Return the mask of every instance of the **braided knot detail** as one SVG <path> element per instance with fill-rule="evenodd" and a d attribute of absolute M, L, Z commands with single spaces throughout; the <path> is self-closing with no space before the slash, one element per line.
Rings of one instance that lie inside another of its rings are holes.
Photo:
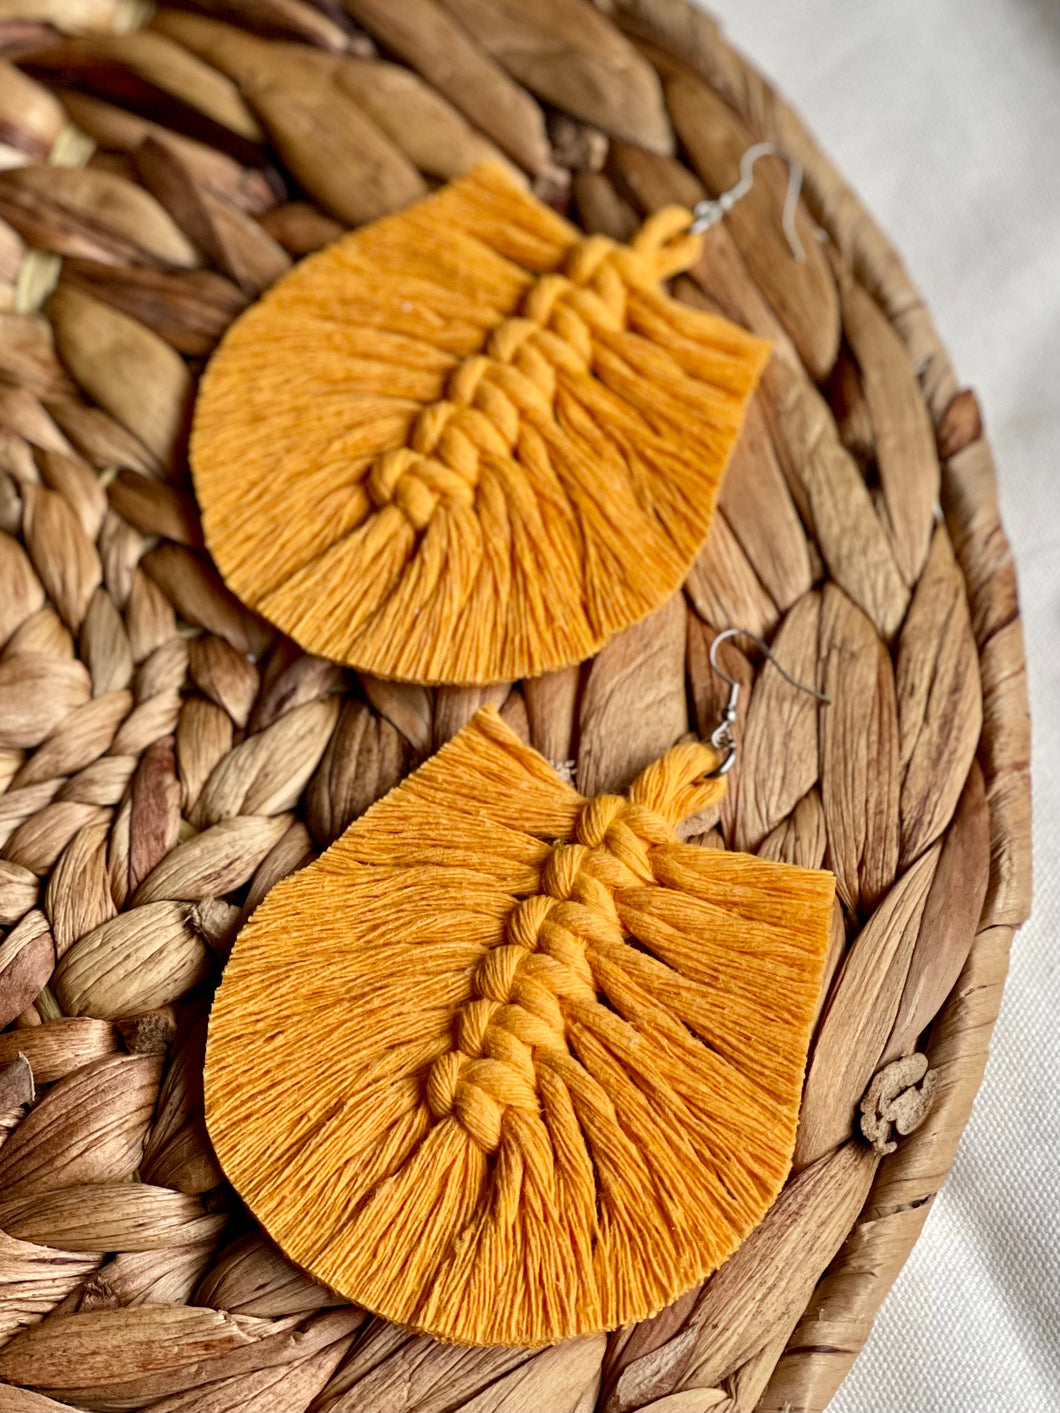
<path fill-rule="evenodd" d="M 503 939 L 480 959 L 473 976 L 474 997 L 462 1008 L 456 1021 L 455 1048 L 434 1061 L 427 1079 L 426 1100 L 434 1118 L 455 1117 L 485 1153 L 499 1148 L 506 1111 L 539 1112 L 536 1064 L 550 1056 L 569 1056 L 564 1005 L 598 997 L 586 948 L 595 937 L 621 943 L 624 935 L 614 895 L 617 890 L 653 881 L 650 846 L 673 836 L 668 821 L 651 809 L 616 795 L 602 795 L 586 802 L 576 822 L 573 841 L 554 843 L 541 869 L 540 892 L 522 900 L 507 919 Z"/>
<path fill-rule="evenodd" d="M 519 438 L 522 418 L 528 414 L 552 419 L 558 370 L 584 374 L 592 364 L 594 330 L 619 331 L 626 327 L 629 288 L 659 283 L 659 252 L 673 227 L 658 215 L 650 220 L 631 248 L 599 235 L 587 236 L 572 246 L 560 271 L 539 276 L 524 295 L 520 313 L 504 320 L 489 335 L 484 352 L 466 357 L 449 376 L 445 398 L 423 409 L 415 418 L 406 445 L 380 454 L 369 469 L 365 488 L 377 509 L 396 504 L 416 531 L 424 531 L 440 503 L 473 508 L 481 455 L 510 455 Z"/>

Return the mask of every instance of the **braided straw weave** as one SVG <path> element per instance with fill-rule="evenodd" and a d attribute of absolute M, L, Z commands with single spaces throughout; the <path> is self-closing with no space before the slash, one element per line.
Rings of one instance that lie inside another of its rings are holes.
<path fill-rule="evenodd" d="M 852 1363 L 950 1165 L 982 1074 L 1011 941 L 1029 900 L 1028 721 L 1015 579 L 974 394 L 961 388 L 896 254 L 784 102 L 685 0 L 344 0 L 198 0 L 191 12 L 121 0 L 14 0 L 0 18 L 0 927 L 0 1409 L 303 1410 L 665 1410 L 822 1409 Z M 204 1135 L 201 1074 L 209 998 L 236 930 L 272 885 L 316 854 L 486 702 L 590 794 L 617 790 L 688 731 L 709 732 L 725 697 L 706 657 L 715 632 L 732 623 L 767 636 L 783 667 L 831 696 L 823 710 L 729 642 L 721 656 L 743 685 L 742 752 L 720 815 L 699 820 L 699 841 L 834 870 L 840 902 L 791 1179 L 760 1227 L 708 1283 L 644 1325 L 531 1353 L 439 1346 L 343 1305 L 269 1247 L 225 1183 Z M 498 154 L 589 229 L 625 239 L 650 210 L 727 189 L 748 144 L 767 137 L 800 161 L 807 175 L 798 222 L 808 260 L 795 264 L 779 227 L 787 174 L 778 158 L 759 162 L 754 190 L 706 239 L 705 257 L 675 289 L 777 343 L 705 547 L 680 594 L 583 666 L 510 687 L 430 690 L 371 681 L 302 654 L 229 597 L 205 555 L 182 444 L 201 362 L 235 314 L 304 253 Z"/>

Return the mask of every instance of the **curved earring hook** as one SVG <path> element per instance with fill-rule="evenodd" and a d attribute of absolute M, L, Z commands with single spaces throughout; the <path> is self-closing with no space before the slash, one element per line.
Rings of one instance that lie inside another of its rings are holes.
<path fill-rule="evenodd" d="M 744 151 L 741 159 L 739 180 L 733 187 L 714 198 L 698 202 L 692 211 L 693 221 L 689 232 L 700 233 L 720 221 L 737 202 L 751 190 L 753 183 L 753 168 L 759 158 L 768 155 L 777 155 L 787 162 L 789 173 L 789 181 L 782 216 L 782 226 L 793 256 L 798 263 L 805 262 L 805 252 L 795 225 L 795 216 L 803 178 L 801 165 L 778 149 L 774 143 L 765 141 L 753 145 Z"/>
<path fill-rule="evenodd" d="M 718 645 L 736 636 L 744 636 L 754 641 L 767 659 L 791 686 L 829 706 L 831 700 L 818 690 L 796 680 L 779 664 L 768 645 L 758 634 L 739 628 L 728 628 L 719 633 L 712 641 L 708 656 L 711 667 L 730 687 L 729 697 L 718 725 L 711 734 L 710 743 L 717 751 L 725 753 L 717 767 L 707 777 L 716 778 L 727 774 L 733 767 L 738 747 L 731 729 L 737 718 L 737 706 L 741 685 L 719 665 L 716 655 Z"/>
<path fill-rule="evenodd" d="M 716 656 L 716 650 L 721 643 L 737 636 L 750 638 L 785 680 L 796 689 L 814 697 L 825 704 L 830 704 L 830 699 L 816 689 L 796 680 L 780 665 L 766 642 L 757 634 L 740 628 L 730 627 L 719 633 L 713 640 L 708 654 L 711 667 L 729 686 L 738 688 L 739 684 L 719 665 Z"/>

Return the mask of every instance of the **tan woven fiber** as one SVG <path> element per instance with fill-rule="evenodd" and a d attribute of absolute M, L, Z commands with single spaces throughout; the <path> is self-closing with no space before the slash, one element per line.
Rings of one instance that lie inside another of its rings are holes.
<path fill-rule="evenodd" d="M 0 1026 L 0 1408 L 341 1413 L 346 1410 L 608 1413 L 823 1409 L 855 1358 L 948 1170 L 981 1078 L 1012 937 L 1029 907 L 1028 724 L 1017 588 L 975 397 L 961 387 L 896 253 L 783 100 L 686 0 L 220 0 L 151 12 L 136 0 L 15 0 L 0 11 Z M 706 660 L 714 634 L 732 624 L 763 634 L 790 675 L 828 692 L 830 708 L 792 691 L 741 639 L 720 654 L 742 685 L 739 761 L 721 814 L 696 821 L 702 847 L 735 847 L 836 872 L 840 903 L 791 1180 L 759 1228 L 709 1282 L 645 1325 L 532 1353 L 438 1346 L 344 1305 L 269 1247 L 225 1183 L 204 1135 L 201 1077 L 208 1000 L 239 924 L 274 883 L 313 857 L 487 701 L 554 763 L 570 762 L 583 793 L 618 790 L 683 735 L 712 729 L 726 691 Z M 206 557 L 183 446 L 201 363 L 234 316 L 300 256 L 493 156 L 586 227 L 625 239 L 649 210 L 730 187 L 744 149 L 766 137 L 801 162 L 806 179 L 798 220 L 808 260 L 793 261 L 779 225 L 788 174 L 778 157 L 760 161 L 752 194 L 706 237 L 704 257 L 674 292 L 777 343 L 724 488 L 714 530 L 680 594 L 581 667 L 498 688 L 431 690 L 370 680 L 301 654 L 228 595 Z"/>

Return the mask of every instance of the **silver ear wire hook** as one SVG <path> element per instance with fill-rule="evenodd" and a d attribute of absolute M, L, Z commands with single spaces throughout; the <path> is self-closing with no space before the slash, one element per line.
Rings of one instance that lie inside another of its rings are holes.
<path fill-rule="evenodd" d="M 721 220 L 753 186 L 753 167 L 759 158 L 768 155 L 777 155 L 787 162 L 789 173 L 789 182 L 782 215 L 782 226 L 793 256 L 798 263 L 805 262 L 805 252 L 795 226 L 795 217 L 803 177 L 801 165 L 778 150 L 774 143 L 766 141 L 753 145 L 744 152 L 741 159 L 739 180 L 733 187 L 714 198 L 698 202 L 692 211 L 693 218 L 690 233 L 701 233 Z"/>
<path fill-rule="evenodd" d="M 716 654 L 719 644 L 736 636 L 744 636 L 754 641 L 767 659 L 790 685 L 827 705 L 831 701 L 825 694 L 792 678 L 777 661 L 766 642 L 755 633 L 738 628 L 727 628 L 714 638 L 709 651 L 709 661 L 712 668 L 731 688 L 718 725 L 710 735 L 710 744 L 716 750 L 724 753 L 718 766 L 706 778 L 722 777 L 731 770 L 735 762 L 737 747 L 732 728 L 737 718 L 737 707 L 741 686 L 718 662 Z"/>

